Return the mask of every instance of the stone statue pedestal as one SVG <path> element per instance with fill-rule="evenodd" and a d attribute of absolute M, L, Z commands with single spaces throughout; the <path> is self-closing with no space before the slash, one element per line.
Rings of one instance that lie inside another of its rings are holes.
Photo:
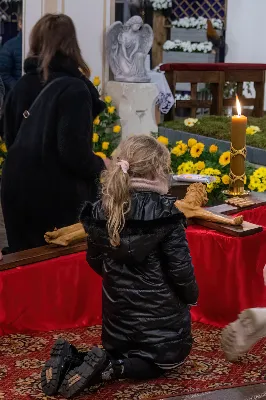
<path fill-rule="evenodd" d="M 116 107 L 121 120 L 122 134 L 122 138 L 125 139 L 133 135 L 144 134 L 149 134 L 152 132 L 158 132 L 158 127 L 156 123 L 155 111 L 156 101 L 158 94 L 158 89 L 156 84 L 150 83 L 133 83 L 109 81 L 106 88 L 106 93 L 113 98 L 113 102 Z"/>

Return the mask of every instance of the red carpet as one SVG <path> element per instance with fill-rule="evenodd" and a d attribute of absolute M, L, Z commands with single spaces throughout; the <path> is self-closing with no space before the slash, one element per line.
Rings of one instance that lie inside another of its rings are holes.
<path fill-rule="evenodd" d="M 184 366 L 178 371 L 173 372 L 158 380 L 143 383 L 122 381 L 100 387 L 97 393 L 95 388 L 77 399 L 92 400 L 139 400 L 161 398 L 173 395 L 196 393 L 212 390 L 246 385 L 247 384 L 264 382 L 264 378 L 266 374 L 266 341 L 260 343 L 250 354 L 235 365 L 226 362 L 220 347 L 220 330 L 198 323 L 193 326 L 195 342 L 193 352 Z M 83 350 L 100 342 L 101 327 L 97 326 L 86 329 L 79 329 L 62 332 L 38 333 L 34 335 L 13 335 L 0 337 L 0 400 L 23 400 L 28 399 L 47 400 L 40 388 L 40 373 L 42 365 L 48 357 L 50 349 L 55 339 L 62 336 Z M 56 398 L 62 400 L 62 396 Z"/>

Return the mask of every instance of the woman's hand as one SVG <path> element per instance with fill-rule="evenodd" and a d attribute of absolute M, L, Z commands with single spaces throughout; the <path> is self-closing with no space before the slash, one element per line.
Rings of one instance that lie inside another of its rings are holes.
<path fill-rule="evenodd" d="M 105 165 L 106 169 L 108 169 L 111 161 L 109 158 L 107 158 L 103 160 Z"/>

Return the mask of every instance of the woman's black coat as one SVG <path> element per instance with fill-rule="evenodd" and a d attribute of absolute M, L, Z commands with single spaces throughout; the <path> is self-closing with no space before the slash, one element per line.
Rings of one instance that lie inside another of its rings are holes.
<path fill-rule="evenodd" d="M 138 192 L 132 195 L 131 211 L 127 217 L 125 227 L 121 234 L 121 243 L 118 248 L 114 248 L 110 245 L 101 200 L 93 205 L 87 204 L 81 213 L 81 220 L 89 236 L 87 258 L 89 265 L 99 274 L 103 277 L 103 318 L 102 339 L 104 348 L 115 357 L 140 357 L 154 362 L 165 369 L 174 367 L 183 362 L 190 352 L 192 344 L 190 310 L 189 305 L 196 304 L 198 297 L 198 290 L 184 229 L 185 219 L 182 213 L 174 207 L 175 199 L 150 192 Z"/>
<path fill-rule="evenodd" d="M 5 136 L 8 152 L 7 158 L 3 170 L 1 199 L 9 246 L 12 252 L 44 245 L 44 232 L 76 223 L 78 219 L 79 212 L 84 201 L 95 201 L 97 191 L 97 179 L 104 166 L 103 161 L 92 152 L 93 119 L 104 109 L 104 103 L 100 101 L 98 93 L 91 83 L 83 77 L 77 67 L 72 61 L 58 55 L 51 64 L 49 83 L 57 78 L 62 78 L 52 83 L 33 106 L 28 119 L 23 118 L 24 111 L 29 109 L 45 85 L 39 73 L 38 64 L 35 59 L 29 59 L 25 61 L 25 74 L 11 92 L 8 98 L 4 114 Z"/>

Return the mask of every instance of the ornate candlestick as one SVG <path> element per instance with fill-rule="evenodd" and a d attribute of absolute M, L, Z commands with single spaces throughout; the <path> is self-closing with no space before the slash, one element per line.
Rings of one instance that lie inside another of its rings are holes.
<path fill-rule="evenodd" d="M 237 109 L 238 115 L 232 117 L 231 143 L 231 147 L 230 154 L 231 152 L 230 165 L 230 173 L 229 175 L 230 179 L 229 190 L 224 192 L 226 194 L 232 196 L 241 196 L 246 195 L 250 192 L 244 190 L 245 178 L 246 178 L 245 171 L 245 163 L 247 151 L 246 148 L 246 139 L 247 117 L 241 115 L 241 105 L 237 96 Z"/>

